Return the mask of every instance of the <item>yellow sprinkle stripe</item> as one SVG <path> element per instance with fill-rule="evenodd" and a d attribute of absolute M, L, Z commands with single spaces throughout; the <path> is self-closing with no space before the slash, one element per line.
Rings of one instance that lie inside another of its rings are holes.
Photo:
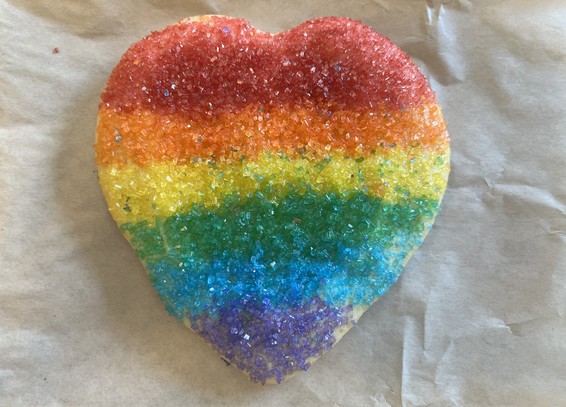
<path fill-rule="evenodd" d="M 154 217 L 166 217 L 189 210 L 193 204 L 201 204 L 208 208 L 220 207 L 225 194 L 236 194 L 243 198 L 259 190 L 264 191 L 271 186 L 273 200 L 284 196 L 292 185 L 296 192 L 303 193 L 309 188 L 315 193 L 326 193 L 333 192 L 341 194 L 357 190 L 362 190 L 389 203 L 398 203 L 407 197 L 426 197 L 430 199 L 440 199 L 446 186 L 448 171 L 449 150 L 435 151 L 416 147 L 409 149 L 393 148 L 386 154 L 376 154 L 364 159 L 345 158 L 343 154 L 334 151 L 325 160 L 314 162 L 307 159 L 291 159 L 272 153 L 263 153 L 253 161 L 232 162 L 220 161 L 214 164 L 201 161 L 190 164 L 176 165 L 172 163 L 158 162 L 141 167 L 131 164 L 120 168 L 113 166 L 99 168 L 99 177 L 114 219 L 120 224 L 145 220 L 152 223 Z"/>

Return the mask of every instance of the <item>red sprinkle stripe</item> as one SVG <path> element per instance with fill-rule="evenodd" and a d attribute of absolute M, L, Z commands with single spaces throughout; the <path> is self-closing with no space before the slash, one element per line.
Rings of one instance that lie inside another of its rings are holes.
<path fill-rule="evenodd" d="M 121 111 L 130 112 L 139 107 L 164 114 L 190 113 L 192 117 L 210 116 L 223 111 L 237 112 L 251 104 L 275 106 L 289 105 L 322 104 L 333 110 L 361 110 L 381 105 L 396 109 L 418 105 L 425 99 L 429 101 L 436 99 L 426 80 L 406 54 L 388 40 L 361 23 L 345 18 L 331 17 L 308 21 L 288 31 L 276 35 L 260 32 L 244 20 L 225 17 L 213 17 L 205 21 L 185 21 L 150 35 L 132 46 L 123 57 L 112 73 L 102 97 L 103 105 Z"/>

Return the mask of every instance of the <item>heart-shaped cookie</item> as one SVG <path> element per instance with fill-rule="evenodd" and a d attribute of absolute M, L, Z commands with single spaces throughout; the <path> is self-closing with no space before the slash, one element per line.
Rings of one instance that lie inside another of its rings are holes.
<path fill-rule="evenodd" d="M 262 33 L 244 20 L 217 16 L 188 19 L 142 39 L 128 50 L 110 76 L 100 104 L 95 148 L 100 181 L 112 215 L 144 264 L 154 286 L 169 311 L 212 345 L 224 358 L 260 382 L 280 381 L 297 371 L 304 370 L 325 351 L 330 349 L 372 303 L 396 281 L 412 252 L 421 244 L 438 211 L 449 173 L 449 140 L 439 106 L 424 76 L 400 49 L 366 26 L 346 18 L 316 18 L 282 34 Z"/>

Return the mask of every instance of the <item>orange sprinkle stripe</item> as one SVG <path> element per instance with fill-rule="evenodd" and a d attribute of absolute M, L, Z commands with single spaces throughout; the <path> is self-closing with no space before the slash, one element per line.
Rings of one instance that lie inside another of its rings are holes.
<path fill-rule="evenodd" d="M 130 163 L 142 166 L 149 162 L 171 161 L 182 164 L 195 159 L 230 160 L 252 159 L 266 151 L 281 152 L 290 157 L 305 155 L 315 158 L 323 157 L 331 151 L 343 151 L 347 156 L 366 157 L 377 151 L 393 147 L 427 147 L 431 149 L 444 148 L 448 142 L 445 124 L 438 104 L 424 104 L 417 107 L 394 111 L 382 109 L 370 112 L 356 112 L 348 111 L 326 112 L 316 108 L 288 107 L 266 111 L 257 106 L 250 106 L 237 114 L 229 113 L 197 121 L 177 115 L 164 115 L 146 110 L 140 110 L 129 113 L 118 113 L 108 108 L 100 108 L 97 131 L 96 160 L 98 165 L 122 165 Z"/>

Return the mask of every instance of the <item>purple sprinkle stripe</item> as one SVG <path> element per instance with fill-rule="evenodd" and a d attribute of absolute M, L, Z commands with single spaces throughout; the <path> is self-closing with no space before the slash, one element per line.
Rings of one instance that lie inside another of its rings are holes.
<path fill-rule="evenodd" d="M 253 381 L 263 383 L 272 379 L 279 383 L 287 376 L 296 371 L 307 370 L 310 365 L 308 359 L 312 357 L 318 358 L 323 352 L 330 349 L 336 341 L 334 334 L 335 329 L 353 322 L 351 306 L 341 308 L 330 306 L 317 296 L 299 307 L 285 309 L 273 307 L 269 300 L 255 301 L 240 300 L 220 308 L 214 318 L 207 314 L 195 315 L 188 314 L 192 329 L 201 335 L 205 341 L 211 343 L 225 359 L 247 373 Z"/>

